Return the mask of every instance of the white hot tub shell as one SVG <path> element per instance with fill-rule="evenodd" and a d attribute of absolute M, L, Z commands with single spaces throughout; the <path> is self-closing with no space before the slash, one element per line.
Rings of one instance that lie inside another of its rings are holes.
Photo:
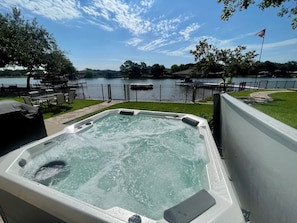
<path fill-rule="evenodd" d="M 159 112 L 151 111 L 120 109 L 108 110 L 71 125 L 58 133 L 26 145 L 18 149 L 11 152 L 0 159 L 0 212 L 1 216 L 5 222 L 86 222 L 90 223 L 107 222 L 130 222 L 138 222 L 132 216 L 136 215 L 140 217 L 142 222 L 202 222 L 245 222 L 234 190 L 229 180 L 211 133 L 207 120 L 190 114 Z M 200 191 L 191 197 L 171 208 L 164 210 L 164 217 L 158 220 L 154 220 L 123 208 L 119 207 L 115 207 L 105 210 L 53 189 L 23 176 L 24 171 L 28 163 L 37 154 L 52 140 L 57 138 L 64 134 L 77 134 L 85 129 L 90 128 L 91 124 L 94 120 L 100 119 L 111 114 L 136 115 L 146 115 L 155 117 L 175 119 L 182 121 L 196 128 L 200 135 L 204 140 L 209 162 L 206 165 L 207 178 L 209 187 Z"/>

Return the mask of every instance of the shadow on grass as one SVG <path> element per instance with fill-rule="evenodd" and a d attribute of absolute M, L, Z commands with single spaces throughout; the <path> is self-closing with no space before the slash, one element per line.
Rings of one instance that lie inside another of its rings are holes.
<path fill-rule="evenodd" d="M 288 100 L 277 98 L 273 98 L 273 101 L 271 102 L 283 102 Z"/>
<path fill-rule="evenodd" d="M 62 114 L 70 111 L 71 109 L 72 111 L 72 106 L 68 105 L 62 105 L 58 106 L 52 106 L 44 108 L 41 108 L 40 111 L 42 114 L 44 118 L 52 117 L 57 115 L 61 115 Z"/>

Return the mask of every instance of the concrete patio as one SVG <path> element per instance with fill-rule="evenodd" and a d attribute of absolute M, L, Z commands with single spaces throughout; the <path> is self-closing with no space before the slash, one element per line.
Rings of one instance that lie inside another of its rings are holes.
<path fill-rule="evenodd" d="M 61 115 L 46 119 L 44 121 L 46 129 L 48 135 L 51 135 L 60 131 L 65 128 L 68 124 L 66 124 L 77 119 L 84 116 L 85 115 L 90 114 L 110 106 L 119 103 L 123 102 L 122 101 L 118 101 L 112 100 L 114 101 L 106 101 L 102 103 L 95 105 L 83 108 L 84 109 L 74 110 L 76 111 L 66 113 Z"/>

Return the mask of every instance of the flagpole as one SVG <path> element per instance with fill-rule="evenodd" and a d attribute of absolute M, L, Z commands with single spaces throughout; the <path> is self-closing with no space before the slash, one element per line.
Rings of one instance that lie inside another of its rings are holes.
<path fill-rule="evenodd" d="M 258 36 L 262 38 L 262 42 L 260 54 L 259 59 L 259 63 L 261 60 L 262 52 L 263 48 L 265 35 L 266 33 L 265 34 L 266 30 L 266 26 L 265 29 L 262 30 L 256 34 Z M 256 88 L 257 79 L 257 75 L 256 73 L 255 85 L 254 85 Z"/>
<path fill-rule="evenodd" d="M 260 54 L 259 59 L 259 63 L 261 61 L 262 51 L 263 49 L 265 34 L 262 38 L 262 42 Z"/>

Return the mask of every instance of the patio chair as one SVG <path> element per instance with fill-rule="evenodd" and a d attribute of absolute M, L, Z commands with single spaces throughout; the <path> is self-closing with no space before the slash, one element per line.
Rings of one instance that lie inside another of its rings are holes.
<path fill-rule="evenodd" d="M 57 105 L 58 106 L 64 104 L 66 102 L 65 97 L 63 93 L 57 93 L 56 96 L 56 100 L 51 102 L 50 101 L 50 105 Z"/>
<path fill-rule="evenodd" d="M 46 89 L 45 92 L 47 94 L 53 94 L 54 93 L 54 89 L 50 88 L 51 89 Z"/>
<path fill-rule="evenodd" d="M 22 96 L 23 100 L 24 100 L 25 104 L 35 107 L 39 107 L 41 105 L 34 103 L 34 105 L 30 97 L 28 96 Z"/>
<path fill-rule="evenodd" d="M 39 91 L 31 91 L 29 92 L 28 92 L 30 97 L 36 97 L 40 96 L 40 95 Z"/>
<path fill-rule="evenodd" d="M 68 104 L 74 103 L 73 102 L 75 98 L 75 91 L 69 91 L 67 100 Z"/>

